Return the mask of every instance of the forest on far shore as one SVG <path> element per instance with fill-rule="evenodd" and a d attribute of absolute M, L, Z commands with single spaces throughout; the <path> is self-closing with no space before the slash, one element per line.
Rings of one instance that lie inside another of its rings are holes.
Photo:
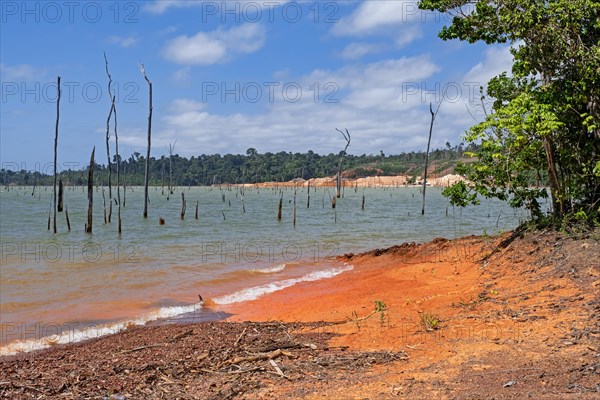
<path fill-rule="evenodd" d="M 310 150 L 305 153 L 280 152 L 276 153 L 260 153 L 254 148 L 249 148 L 245 154 L 207 155 L 194 156 L 187 158 L 175 154 L 150 159 L 150 185 L 168 185 L 170 178 L 172 186 L 204 186 L 216 184 L 227 184 L 273 182 L 283 182 L 298 178 L 306 179 L 333 176 L 337 173 L 341 152 L 337 154 L 320 155 Z M 370 176 L 380 176 L 409 175 L 416 178 L 423 174 L 425 162 L 425 152 L 408 152 L 395 155 L 387 155 L 382 151 L 377 155 L 345 155 L 343 162 L 344 177 L 355 178 Z M 0 171 L 0 185 L 53 185 L 52 168 L 45 170 L 16 170 L 5 163 Z M 446 148 L 432 150 L 429 157 L 430 163 L 428 170 L 433 175 L 446 171 L 452 171 L 458 162 L 464 157 L 464 153 L 477 150 L 473 144 L 466 148 L 461 144 L 453 146 L 446 142 Z M 123 181 L 128 185 L 143 185 L 144 177 L 145 157 L 137 151 L 126 159 L 119 157 L 119 165 Z M 88 165 L 76 170 L 62 170 L 58 164 L 59 173 L 58 178 L 68 185 L 87 185 Z M 96 163 L 94 167 L 96 184 L 104 185 L 108 184 L 108 169 L 106 165 Z M 113 156 L 111 162 L 111 169 L 114 177 L 117 159 Z M 98 153 L 96 160 L 102 158 Z"/>

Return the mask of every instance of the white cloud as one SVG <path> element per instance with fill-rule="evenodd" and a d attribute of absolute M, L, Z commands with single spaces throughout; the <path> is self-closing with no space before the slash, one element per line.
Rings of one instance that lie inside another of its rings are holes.
<path fill-rule="evenodd" d="M 156 0 L 154 1 L 145 3 L 142 9 L 148 12 L 156 14 L 162 14 L 170 8 L 184 8 L 188 7 L 201 6 L 204 0 Z"/>
<path fill-rule="evenodd" d="M 170 77 L 171 81 L 179 85 L 186 85 L 190 83 L 191 81 L 191 74 L 190 67 L 186 66 L 175 71 Z"/>
<path fill-rule="evenodd" d="M 263 102 L 264 109 L 246 113 L 236 112 L 230 113 L 212 108 L 223 100 L 218 94 L 204 104 L 199 98 L 175 99 L 165 114 L 157 117 L 156 143 L 169 143 L 177 139 L 181 154 L 186 156 L 216 153 L 244 153 L 248 147 L 255 147 L 259 152 L 304 151 L 311 149 L 319 153 L 339 152 L 342 145 L 339 135 L 334 128 L 348 128 L 352 135 L 352 143 L 348 151 L 353 154 L 377 154 L 381 150 L 390 153 L 425 149 L 430 122 L 429 103 L 435 108 L 447 87 L 462 90 L 443 101 L 434 126 L 432 148 L 445 147 L 446 140 L 456 145 L 465 130 L 475 122 L 467 109 L 469 102 L 468 82 L 488 78 L 510 64 L 507 49 L 496 48 L 487 50 L 482 61 L 471 68 L 460 82 L 436 82 L 437 75 L 442 69 L 426 55 L 400 58 L 365 64 L 356 64 L 333 70 L 315 70 L 299 78 L 281 73 L 281 85 L 276 88 L 274 103 Z M 281 91 L 285 82 L 295 82 L 302 87 L 302 98 L 297 102 L 286 100 Z M 143 145 L 145 132 L 141 132 L 127 138 L 128 143 Z M 319 84 L 319 97 L 315 99 L 314 83 Z M 327 97 L 338 102 L 324 102 Z M 268 96 L 265 88 L 262 96 Z M 328 83 L 335 85 L 326 89 Z"/>
<path fill-rule="evenodd" d="M 200 32 L 192 36 L 182 35 L 170 41 L 164 50 L 164 56 L 168 59 L 184 65 L 209 65 L 224 61 L 227 57 L 233 53 L 249 53 L 254 52 L 261 48 L 265 42 L 266 36 L 264 28 L 256 24 L 245 24 L 226 30 L 220 29 L 210 32 Z"/>
<path fill-rule="evenodd" d="M 28 64 L 22 64 L 11 66 L 0 63 L 0 77 L 1 81 L 5 82 L 24 81 L 30 81 L 41 80 L 45 74 L 43 70 Z"/>
<path fill-rule="evenodd" d="M 426 143 L 425 130 L 429 116 L 428 107 L 417 95 L 407 99 L 402 96 L 403 84 L 409 81 L 422 81 L 430 78 L 440 69 L 426 56 L 419 56 L 346 67 L 336 70 L 316 70 L 307 75 L 294 79 L 289 77 L 276 88 L 274 103 L 268 105 L 263 113 L 243 113 L 219 114 L 211 111 L 211 98 L 206 105 L 195 99 L 177 99 L 172 103 L 169 113 L 159 118 L 157 142 L 168 142 L 177 139 L 186 155 L 235 152 L 243 153 L 249 147 L 254 147 L 261 151 L 304 151 L 311 149 L 321 153 L 340 151 L 340 138 L 334 128 L 347 128 L 351 131 L 353 139 L 350 151 L 354 153 L 377 153 L 382 149 L 398 152 L 421 147 Z M 282 89 L 284 82 L 294 82 L 302 87 L 302 98 L 297 102 L 293 102 L 283 96 Z M 450 122 L 446 127 L 444 139 L 457 131 Z M 128 138 L 129 142 L 143 143 L 143 131 L 138 139 Z M 315 100 L 314 82 L 319 84 L 319 97 Z M 326 98 L 338 101 L 334 103 L 325 102 Z M 216 101 L 221 100 L 220 96 L 215 96 Z M 327 83 L 335 85 L 326 88 Z M 262 96 L 268 96 L 265 89 Z"/>
<path fill-rule="evenodd" d="M 174 113 L 178 113 L 195 111 L 199 111 L 205 108 L 206 106 L 205 104 L 194 100 L 188 99 L 177 99 L 172 102 L 170 110 Z"/>
<path fill-rule="evenodd" d="M 392 26 L 397 27 L 403 25 L 419 22 L 421 14 L 416 1 L 412 0 L 379 1 L 372 0 L 363 2 L 347 17 L 343 18 L 334 27 L 332 32 L 337 35 L 343 35 L 358 36 L 376 33 L 381 33 Z"/>
<path fill-rule="evenodd" d="M 127 48 L 137 44 L 138 40 L 139 40 L 137 37 L 133 36 L 122 37 L 116 36 L 110 36 L 108 39 L 110 43 L 116 44 L 122 47 Z"/>
<path fill-rule="evenodd" d="M 368 54 L 377 53 L 383 50 L 381 46 L 376 44 L 366 43 L 350 43 L 341 51 L 339 55 L 343 58 L 348 59 L 355 59 L 360 58 Z"/>
<path fill-rule="evenodd" d="M 484 60 L 475 65 L 466 75 L 464 79 L 465 82 L 473 82 L 478 83 L 482 86 L 486 86 L 489 80 L 493 77 L 499 75 L 503 72 L 511 72 L 513 61 L 513 57 L 510 51 L 510 46 L 498 46 L 496 47 L 490 47 L 486 50 Z"/>
<path fill-rule="evenodd" d="M 202 0 L 156 0 L 147 2 L 142 9 L 147 12 L 155 14 L 163 14 L 168 10 L 174 8 L 179 8 L 202 7 L 206 17 L 212 18 L 216 17 L 220 19 L 230 11 L 236 12 L 240 14 L 248 13 L 247 19 L 255 19 L 254 13 L 259 10 L 264 18 L 264 10 L 268 11 L 273 8 L 278 7 L 286 3 L 291 0 L 282 0 L 272 1 L 268 0 L 262 1 L 258 0 L 241 0 L 226 2 L 228 1 Z"/>

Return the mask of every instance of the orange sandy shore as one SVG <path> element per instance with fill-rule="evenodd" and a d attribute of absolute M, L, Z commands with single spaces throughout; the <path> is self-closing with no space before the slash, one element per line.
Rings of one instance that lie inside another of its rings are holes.
<path fill-rule="evenodd" d="M 384 378 L 375 379 L 352 389 L 340 385 L 322 386 L 318 392 L 331 398 L 380 398 L 456 398 L 462 389 L 469 393 L 465 398 L 521 398 L 529 393 L 555 398 L 593 398 L 596 390 L 600 391 L 600 374 L 569 376 L 567 366 L 573 371 L 600 355 L 600 319 L 597 313 L 600 309 L 600 242 L 593 240 L 584 241 L 566 240 L 552 234 L 530 235 L 507 245 L 501 241 L 511 237 L 508 233 L 496 238 L 468 237 L 450 241 L 439 239 L 422 245 L 406 244 L 383 250 L 338 258 L 354 266 L 353 270 L 329 279 L 296 285 L 253 301 L 227 306 L 222 310 L 233 314 L 230 321 L 328 321 L 343 322 L 322 329 L 338 334 L 331 344 L 358 350 L 406 351 L 410 356 L 409 362 L 374 369 L 373 374 L 381 373 Z M 439 317 L 438 329 L 428 330 L 422 321 L 429 315 Z M 572 331 L 587 329 L 588 324 L 593 335 L 575 342 Z M 383 301 L 387 307 L 385 314 L 376 313 L 366 319 L 375 309 L 375 301 Z M 536 368 L 545 372 L 533 378 L 521 372 Z M 546 386 L 552 378 L 564 390 Z M 567 390 L 582 385 L 589 390 Z M 558 376 L 573 383 L 557 382 Z M 511 380 L 521 384 L 512 389 Z M 566 254 L 571 262 L 562 263 Z M 568 269 L 578 274 L 569 277 Z"/>
<path fill-rule="evenodd" d="M 482 289 L 478 260 L 487 244 L 480 238 L 473 237 L 451 242 L 440 238 L 424 245 L 407 244 L 390 249 L 379 255 L 374 251 L 365 254 L 339 257 L 340 261 L 353 265 L 354 269 L 332 278 L 313 282 L 301 283 L 253 301 L 222 306 L 221 310 L 232 314 L 231 321 L 259 321 L 272 320 L 290 322 L 328 321 L 333 322 L 351 321 L 333 328 L 342 335 L 336 339 L 336 345 L 343 345 L 364 350 L 397 348 L 420 340 L 424 333 L 421 328 L 420 315 L 426 313 L 447 317 L 454 313 L 453 304 L 477 298 Z M 384 302 L 388 310 L 381 320 L 381 314 L 377 313 L 363 321 L 359 320 L 374 311 L 376 301 Z"/>

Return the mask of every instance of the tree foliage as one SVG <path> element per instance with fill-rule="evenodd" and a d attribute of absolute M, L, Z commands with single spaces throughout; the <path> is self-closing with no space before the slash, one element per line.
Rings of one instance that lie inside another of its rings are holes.
<path fill-rule="evenodd" d="M 589 0 L 421 0 L 421 9 L 435 10 L 453 15 L 452 23 L 441 30 L 439 35 L 443 40 L 456 39 L 472 42 L 483 41 L 488 44 L 509 43 L 514 60 L 511 77 L 504 74 L 491 80 L 486 93 L 494 100 L 492 108 L 484 121 L 472 127 L 466 134 L 466 141 L 480 144 L 479 150 L 471 155 L 477 158 L 476 162 L 458 168 L 474 185 L 469 188 L 450 189 L 445 193 L 458 204 L 467 200 L 474 200 L 473 193 L 510 201 L 512 206 L 527 206 L 535 219 L 543 217 L 537 199 L 548 195 L 547 191 L 536 187 L 541 183 L 548 182 L 553 206 L 553 215 L 558 221 L 574 213 L 583 213 L 589 216 L 600 211 L 600 15 L 600 2 Z"/>

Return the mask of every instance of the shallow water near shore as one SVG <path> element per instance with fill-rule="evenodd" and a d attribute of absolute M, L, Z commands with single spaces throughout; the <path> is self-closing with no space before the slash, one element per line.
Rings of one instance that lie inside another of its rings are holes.
<path fill-rule="evenodd" d="M 87 194 L 79 187 L 67 187 L 65 199 L 72 230 L 67 232 L 64 211 L 57 216 L 58 235 L 46 230 L 52 194 L 51 188 L 19 188 L 3 189 L 0 193 L 1 281 L 0 286 L 1 354 L 49 345 L 43 338 L 65 332 L 60 342 L 78 340 L 114 332 L 130 324 L 200 315 L 199 294 L 214 301 L 212 308 L 218 311 L 220 304 L 247 301 L 298 283 L 328 278 L 353 268 L 335 260 L 336 255 L 385 247 L 405 242 L 423 242 L 438 237 L 453 238 L 471 234 L 493 233 L 512 229 L 526 216 L 524 211 L 511 209 L 500 202 L 484 200 L 480 206 L 461 209 L 451 207 L 438 188 L 427 188 L 426 214 L 422 217 L 420 188 L 414 187 L 375 189 L 346 189 L 333 210 L 329 199 L 335 192 L 330 188 L 311 188 L 309 209 L 306 187 L 296 189 L 296 226 L 293 225 L 294 188 L 283 189 L 283 219 L 277 222 L 278 189 L 246 188 L 243 193 L 236 187 L 178 188 L 169 198 L 158 188 L 150 188 L 149 219 L 142 218 L 143 188 L 127 188 L 126 206 L 121 208 L 123 233 L 117 236 L 117 206 L 113 203 L 112 223 L 104 224 L 102 190 L 94 191 L 94 227 L 91 235 L 85 233 L 84 226 L 87 219 Z M 182 193 L 186 194 L 187 208 L 184 221 L 181 217 Z M 15 347 L 15 341 L 26 341 L 27 346 Z M 199 220 L 193 218 L 197 200 Z M 361 208 L 363 193 L 365 197 L 365 210 Z M 159 218 L 165 218 L 165 225 L 159 225 Z"/>

